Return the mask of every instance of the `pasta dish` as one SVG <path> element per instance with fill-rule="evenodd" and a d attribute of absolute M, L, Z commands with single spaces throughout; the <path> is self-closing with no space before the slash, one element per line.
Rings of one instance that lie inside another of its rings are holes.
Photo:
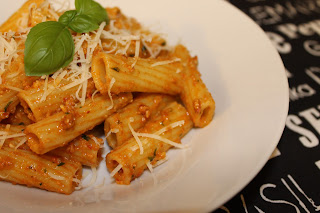
<path fill-rule="evenodd" d="M 27 0 L 24 5 L 0 26 L 0 180 L 59 193 L 68 194 L 85 187 L 82 183 L 82 167 L 91 167 L 94 172 L 100 164 L 105 164 L 117 184 L 127 185 L 143 174 L 146 169 L 151 171 L 165 160 L 167 151 L 171 148 L 186 148 L 180 141 L 192 128 L 201 128 L 207 126 L 213 118 L 215 109 L 215 102 L 202 80 L 198 68 L 198 58 L 191 55 L 186 47 L 180 44 L 170 47 L 164 37 L 145 28 L 137 21 L 124 15 L 118 7 L 104 8 L 93 0 L 75 0 L 75 10 L 64 10 L 53 8 L 49 0 Z M 100 124 L 104 125 L 105 140 L 96 136 L 90 131 Z M 111 151 L 104 157 L 101 150 L 105 146 L 109 146 Z"/>

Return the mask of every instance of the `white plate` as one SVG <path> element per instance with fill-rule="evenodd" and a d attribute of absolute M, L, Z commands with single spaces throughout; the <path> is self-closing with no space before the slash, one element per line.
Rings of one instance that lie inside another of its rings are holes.
<path fill-rule="evenodd" d="M 76 192 L 69 196 L 62 195 L 2 182 L 0 184 L 0 208 L 2 212 L 85 212 L 206 212 L 217 208 L 233 196 L 249 183 L 265 164 L 280 139 L 288 109 L 288 85 L 281 59 L 261 29 L 255 24 L 248 17 L 228 3 L 218 0 L 179 1 L 165 0 L 160 1 L 138 0 L 110 0 L 102 2 L 104 6 L 118 5 L 129 16 L 135 17 L 144 24 L 153 24 L 161 32 L 166 32 L 171 43 L 180 41 L 188 47 L 194 55 L 198 55 L 200 62 L 199 68 L 203 75 L 204 80 L 216 101 L 217 106 L 215 118 L 209 126 L 203 129 L 194 130 L 182 141 L 191 145 L 191 149 L 183 150 L 170 150 L 168 154 L 169 161 L 155 169 L 154 177 L 148 172 L 128 186 L 119 186 L 111 183 L 103 163 L 99 168 L 99 177 L 97 185 L 101 184 L 104 176 L 106 177 L 105 187 Z M 0 18 L 4 21 L 24 0 L 6 1 L 6 5 L 0 8 Z"/>

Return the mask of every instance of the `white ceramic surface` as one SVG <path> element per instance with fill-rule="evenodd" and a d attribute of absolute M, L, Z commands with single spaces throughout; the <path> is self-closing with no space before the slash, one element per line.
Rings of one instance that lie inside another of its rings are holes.
<path fill-rule="evenodd" d="M 233 196 L 249 183 L 262 168 L 276 146 L 282 133 L 288 109 L 288 85 L 282 62 L 277 52 L 261 29 L 240 11 L 222 0 L 191 0 L 181 1 L 163 0 L 159 1 L 141 0 L 100 0 L 104 6 L 119 6 L 126 15 L 135 17 L 141 22 L 160 32 L 166 33 L 171 44 L 178 42 L 185 44 L 191 51 L 193 55 L 198 55 L 200 63 L 199 67 L 204 81 L 211 92 L 216 102 L 216 114 L 212 123 L 205 128 L 193 130 L 182 141 L 190 145 L 190 149 L 182 150 L 170 150 L 168 154 L 169 161 L 154 169 L 154 177 L 147 171 L 129 186 L 119 186 L 113 183 L 109 177 L 104 164 L 99 166 L 99 176 L 96 185 L 101 185 L 105 176 L 105 183 L 103 187 L 92 188 L 76 192 L 69 196 L 62 195 L 2 182 L 0 184 L 0 208 L 2 212 L 124 212 L 207 212 L 217 208 Z M 24 0 L 12 0 L 7 2 L 0 9 L 0 20 L 3 21 L 22 4 Z M 90 180 L 90 174 L 85 180 Z"/>

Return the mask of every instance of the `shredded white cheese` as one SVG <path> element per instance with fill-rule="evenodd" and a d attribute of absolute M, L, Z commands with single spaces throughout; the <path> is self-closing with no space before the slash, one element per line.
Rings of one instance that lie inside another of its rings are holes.
<path fill-rule="evenodd" d="M 118 133 L 119 131 L 119 129 L 115 128 L 111 129 L 110 129 L 106 136 L 107 139 L 112 133 Z"/>
<path fill-rule="evenodd" d="M 146 162 L 146 164 L 151 173 L 153 173 L 153 167 L 149 160 Z"/>
<path fill-rule="evenodd" d="M 176 58 L 172 60 L 170 60 L 160 61 L 155 63 L 150 66 L 152 67 L 159 66 L 168 64 L 181 61 L 181 59 L 180 58 Z"/>
<path fill-rule="evenodd" d="M 54 174 L 50 172 L 47 172 L 48 175 L 52 178 L 56 180 L 65 180 L 65 177 L 64 177 L 57 175 Z"/>
<path fill-rule="evenodd" d="M 22 89 L 15 87 L 7 85 L 5 85 L 5 88 L 19 92 L 23 90 Z"/>
<path fill-rule="evenodd" d="M 5 176 L 0 175 L 0 178 L 5 179 L 9 176 L 9 174 Z"/>
<path fill-rule="evenodd" d="M 178 143 L 172 141 L 166 138 L 164 138 L 158 135 L 147 133 L 137 133 L 138 138 L 139 137 L 143 137 L 155 139 L 168 144 L 178 148 L 186 148 L 189 146 L 185 145 Z"/>
<path fill-rule="evenodd" d="M 15 134 L 9 135 L 4 135 L 0 136 L 0 140 L 5 139 L 18 137 L 25 136 L 25 134 L 23 133 L 19 133 Z"/>
<path fill-rule="evenodd" d="M 127 52 L 132 42 L 135 42 L 135 58 L 139 57 L 140 47 L 141 42 L 146 50 L 150 55 L 151 58 L 156 58 L 161 50 L 167 49 L 169 48 L 159 45 L 155 44 L 151 47 L 148 43 L 150 43 L 154 37 L 158 36 L 158 34 L 146 33 L 148 31 L 144 29 L 139 29 L 134 31 L 125 29 L 118 29 L 115 25 L 115 20 L 111 20 L 109 26 L 109 30 L 103 30 L 101 38 L 110 40 L 110 44 L 105 44 L 105 47 L 109 49 L 110 47 L 115 46 L 110 50 L 106 52 L 110 53 L 114 52 L 117 56 L 117 54 L 126 55 L 127 57 Z M 134 63 L 132 67 L 136 64 Z"/>
<path fill-rule="evenodd" d="M 108 89 L 108 95 L 110 99 L 111 103 L 111 104 L 107 109 L 107 110 L 111 110 L 114 106 L 113 99 L 112 100 L 111 90 L 115 82 L 115 78 L 112 78 Z"/>
<path fill-rule="evenodd" d="M 129 120 L 128 126 L 130 130 L 138 145 L 140 150 L 140 155 L 142 155 L 144 150 L 143 149 L 142 143 L 139 138 L 137 133 L 132 127 L 130 123 L 134 122 L 134 118 L 131 117 Z"/>
<path fill-rule="evenodd" d="M 87 188 L 93 185 L 94 185 L 95 181 L 96 183 L 97 177 L 97 169 L 96 167 L 92 167 L 91 165 L 92 176 L 90 181 L 89 184 L 83 186 L 82 184 L 81 188 Z"/>
<path fill-rule="evenodd" d="M 111 178 L 112 177 L 119 171 L 120 171 L 120 170 L 122 167 L 121 163 L 120 165 L 119 163 L 117 167 L 115 167 L 115 168 L 110 174 Z"/>
<path fill-rule="evenodd" d="M 99 92 L 99 90 L 95 90 L 92 95 L 91 100 L 92 98 L 92 102 L 94 100 L 94 96 Z"/>
<path fill-rule="evenodd" d="M 0 33 L 0 84 L 2 84 L 2 79 L 1 77 L 2 75 L 11 64 L 11 63 L 14 59 L 18 57 L 18 48 L 19 44 L 15 39 L 15 33 L 13 32 L 8 32 L 4 33 Z"/>
<path fill-rule="evenodd" d="M 97 138 L 93 136 L 94 137 L 91 137 L 96 144 L 100 146 L 104 145 L 103 144 L 103 143 L 98 142 Z"/>
<path fill-rule="evenodd" d="M 25 137 L 21 139 L 21 140 L 17 145 L 17 147 L 16 145 L 14 149 L 16 150 L 17 149 L 22 145 L 27 142 L 27 138 Z"/>
<path fill-rule="evenodd" d="M 154 134 L 159 135 L 169 130 L 170 129 L 172 129 L 179 126 L 182 127 L 180 126 L 184 125 L 185 121 L 184 120 L 178 121 L 170 124 L 161 129 Z"/>
<path fill-rule="evenodd" d="M 162 164 L 168 160 L 168 158 L 164 158 L 164 159 L 157 161 L 155 165 L 154 163 L 154 167 L 156 167 Z"/>
<path fill-rule="evenodd" d="M 0 131 L 0 149 L 1 149 L 6 139 L 20 137 L 22 137 L 26 135 L 23 133 L 9 134 L 10 126 L 11 128 L 10 124 L 7 124 L 4 131 Z"/>

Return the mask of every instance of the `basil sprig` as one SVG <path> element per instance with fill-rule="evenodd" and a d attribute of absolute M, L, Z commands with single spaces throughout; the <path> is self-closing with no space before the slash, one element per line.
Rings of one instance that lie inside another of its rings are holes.
<path fill-rule="evenodd" d="M 24 60 L 25 68 L 25 72 L 27 76 L 40 76 L 54 73 L 56 71 L 69 65 L 73 58 L 75 48 L 70 29 L 78 33 L 85 33 L 93 31 L 99 28 L 99 25 L 103 22 L 109 23 L 109 19 L 106 10 L 98 3 L 92 0 L 75 0 L 75 4 L 76 10 L 67 11 L 60 17 L 58 22 L 52 21 L 42 22 L 31 29 L 27 37 L 24 54 L 25 54 Z"/>

